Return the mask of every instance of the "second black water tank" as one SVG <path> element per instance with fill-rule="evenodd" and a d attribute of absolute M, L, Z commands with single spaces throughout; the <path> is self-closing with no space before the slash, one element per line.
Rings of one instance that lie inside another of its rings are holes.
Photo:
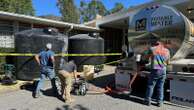
<path fill-rule="evenodd" d="M 70 55 L 71 53 L 74 54 L 95 54 L 99 53 L 100 54 L 104 53 L 104 40 L 100 37 L 92 37 L 86 34 L 80 34 L 72 36 L 69 39 L 69 50 L 68 48 Z M 69 57 L 69 59 L 73 59 L 77 65 L 96 65 L 104 63 L 104 57 L 102 56 L 76 56 L 74 57 Z"/>

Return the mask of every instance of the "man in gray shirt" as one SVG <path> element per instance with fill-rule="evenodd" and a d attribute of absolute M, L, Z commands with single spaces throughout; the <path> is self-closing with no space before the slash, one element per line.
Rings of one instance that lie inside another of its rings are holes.
<path fill-rule="evenodd" d="M 72 81 L 73 77 L 76 78 L 77 67 L 73 60 L 72 60 L 68 62 L 64 62 L 59 71 L 59 76 L 61 80 L 62 87 L 63 93 L 63 97 L 66 103 L 67 102 L 73 102 L 73 100 L 70 94 L 72 85 Z"/>

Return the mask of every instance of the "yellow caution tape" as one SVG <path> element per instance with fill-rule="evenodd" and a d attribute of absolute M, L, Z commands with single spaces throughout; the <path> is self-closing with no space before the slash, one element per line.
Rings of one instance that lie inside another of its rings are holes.
<path fill-rule="evenodd" d="M 57 54 L 54 56 L 120 56 L 122 54 L 120 53 L 96 53 L 92 54 Z"/>
<path fill-rule="evenodd" d="M 119 56 L 122 54 L 120 53 L 101 53 L 87 54 L 65 54 L 61 53 L 59 54 L 55 54 L 55 56 L 84 56 L 82 57 L 87 56 Z M 29 53 L 0 53 L 0 56 L 34 56 L 37 54 Z"/>
<path fill-rule="evenodd" d="M 27 53 L 0 53 L 0 56 L 35 56 L 37 54 Z"/>

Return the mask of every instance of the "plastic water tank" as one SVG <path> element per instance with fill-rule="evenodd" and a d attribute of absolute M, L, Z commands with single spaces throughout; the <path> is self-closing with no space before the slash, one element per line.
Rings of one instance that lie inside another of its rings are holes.
<path fill-rule="evenodd" d="M 104 53 L 104 41 L 101 37 L 97 37 L 99 36 L 92 37 L 86 34 L 77 34 L 79 35 L 71 36 L 69 39 L 69 53 L 76 54 L 93 54 Z M 69 59 L 73 59 L 78 66 L 81 65 L 96 65 L 104 63 L 104 57 L 102 56 L 78 56 L 73 57 L 69 57 Z"/>
<path fill-rule="evenodd" d="M 67 51 L 68 41 L 68 37 L 62 34 L 61 34 L 55 29 L 47 28 L 49 29 L 34 29 L 22 31 L 15 34 L 15 48 L 17 53 L 34 53 L 38 54 L 41 51 L 45 49 L 47 43 L 51 43 L 52 45 L 52 50 L 56 53 L 66 53 Z M 34 78 L 38 78 L 40 74 L 40 69 L 33 56 L 31 56 L 33 57 L 19 56 L 15 58 L 16 62 L 15 63 L 16 69 L 16 73 L 17 79 L 28 80 L 33 80 Z M 60 57 L 55 57 L 56 59 L 56 68 L 58 68 L 60 63 Z"/>

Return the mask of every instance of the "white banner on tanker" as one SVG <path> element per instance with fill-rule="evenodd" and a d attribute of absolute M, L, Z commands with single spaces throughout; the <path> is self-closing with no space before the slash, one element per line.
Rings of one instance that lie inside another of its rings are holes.
<path fill-rule="evenodd" d="M 14 36 L 12 35 L 0 35 L 0 48 L 14 48 Z"/>

